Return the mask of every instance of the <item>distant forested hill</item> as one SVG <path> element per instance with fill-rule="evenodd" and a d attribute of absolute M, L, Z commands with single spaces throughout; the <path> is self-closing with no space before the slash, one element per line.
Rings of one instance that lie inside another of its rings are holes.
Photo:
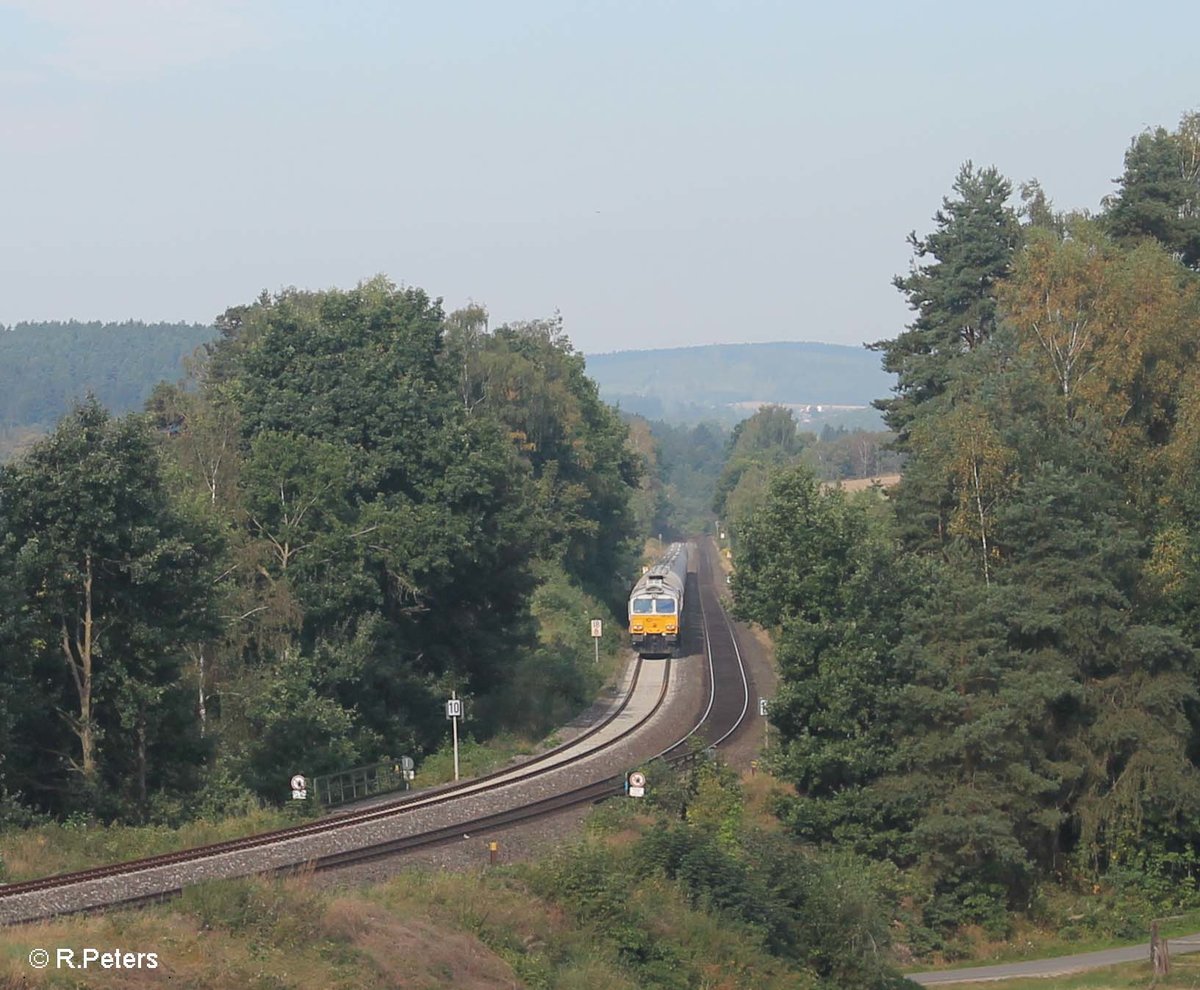
<path fill-rule="evenodd" d="M 713 419 L 732 423 L 752 413 L 754 402 L 824 405 L 823 412 L 800 415 L 802 422 L 880 428 L 878 414 L 866 408 L 873 399 L 888 396 L 893 377 L 882 372 L 878 355 L 861 348 L 817 343 L 785 342 L 778 343 L 717 345 L 590 355 L 586 372 L 599 383 L 602 398 L 627 412 L 679 422 Z M 183 358 L 214 336 L 213 327 L 199 324 L 70 322 L 22 323 L 0 330 L 0 460 L 35 436 L 49 431 L 74 401 L 91 391 L 108 410 L 118 413 L 140 408 L 157 382 L 180 378 Z M 861 407 L 857 410 L 829 410 L 828 405 Z"/>
<path fill-rule="evenodd" d="M 627 411 L 651 418 L 683 421 L 710 418 L 734 420 L 750 414 L 749 403 L 766 402 L 794 405 L 850 406 L 867 407 L 872 400 L 889 396 L 894 377 L 882 371 L 879 355 L 860 347 L 804 342 L 715 345 L 644 351 L 625 351 L 587 356 L 587 373 L 598 382 L 603 398 Z M 870 413 L 859 413 L 869 419 L 878 420 Z"/>
<path fill-rule="evenodd" d="M 197 324 L 148 324 L 140 322 L 109 323 L 73 322 L 20 323 L 0 330 L 0 429 L 50 430 L 75 399 L 91 391 L 104 406 L 117 413 L 139 408 L 158 381 L 178 379 L 182 373 L 181 359 L 214 335 L 213 327 Z"/>

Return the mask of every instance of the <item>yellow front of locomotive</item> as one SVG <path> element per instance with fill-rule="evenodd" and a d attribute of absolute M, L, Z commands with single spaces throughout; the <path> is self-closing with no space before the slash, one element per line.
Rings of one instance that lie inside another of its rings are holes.
<path fill-rule="evenodd" d="M 629 601 L 629 629 L 633 647 L 643 656 L 669 656 L 679 644 L 680 616 L 678 595 L 675 590 L 662 584 L 648 584 L 636 588 Z"/>

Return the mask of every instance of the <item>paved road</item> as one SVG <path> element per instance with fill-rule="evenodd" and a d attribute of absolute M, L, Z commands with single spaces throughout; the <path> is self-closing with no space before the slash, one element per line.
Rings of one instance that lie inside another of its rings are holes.
<path fill-rule="evenodd" d="M 925 986 L 937 986 L 967 983 L 980 983 L 1019 978 L 1036 978 L 1058 976 L 1129 962 L 1144 961 L 1149 962 L 1149 940 L 1139 945 L 1046 959 L 942 971 L 906 974 L 907 978 Z M 1200 933 L 1169 940 L 1171 955 L 1177 955 L 1200 951 Z"/>

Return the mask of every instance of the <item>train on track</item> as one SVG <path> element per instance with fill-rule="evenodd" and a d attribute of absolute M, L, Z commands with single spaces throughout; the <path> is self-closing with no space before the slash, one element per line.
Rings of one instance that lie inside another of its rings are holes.
<path fill-rule="evenodd" d="M 631 591 L 628 605 L 629 631 L 634 649 L 643 657 L 670 657 L 678 651 L 681 642 L 685 592 L 689 558 L 689 546 L 685 543 L 674 543 L 638 580 Z"/>

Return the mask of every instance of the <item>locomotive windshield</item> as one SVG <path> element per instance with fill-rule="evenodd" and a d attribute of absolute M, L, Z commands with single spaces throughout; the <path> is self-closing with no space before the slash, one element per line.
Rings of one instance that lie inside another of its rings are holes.
<path fill-rule="evenodd" d="M 651 614 L 653 607 L 653 600 L 649 598 L 638 598 L 633 600 L 632 605 L 632 613 L 641 615 Z"/>
<path fill-rule="evenodd" d="M 660 598 L 655 600 L 655 610 L 656 614 L 675 614 L 676 610 L 676 604 L 673 598 Z"/>

